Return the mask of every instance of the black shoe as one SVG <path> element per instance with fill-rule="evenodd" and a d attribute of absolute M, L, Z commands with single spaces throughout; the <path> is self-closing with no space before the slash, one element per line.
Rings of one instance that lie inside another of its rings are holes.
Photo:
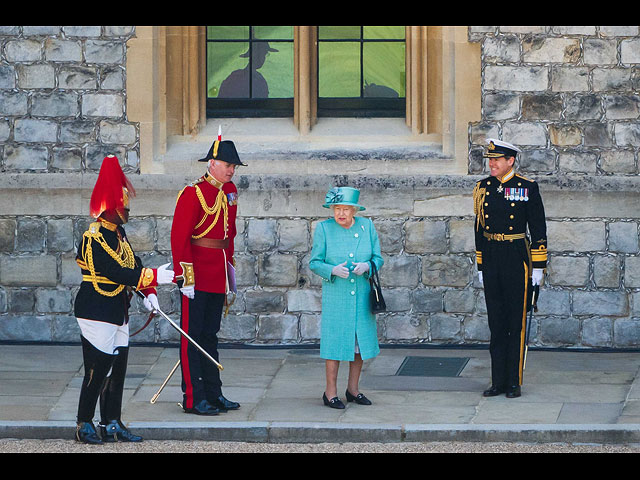
<path fill-rule="evenodd" d="M 372 402 L 365 396 L 361 393 L 360 393 L 356 396 L 352 395 L 347 389 L 345 393 L 347 401 L 350 402 L 355 401 L 357 404 L 362 405 L 372 405 Z"/>
<path fill-rule="evenodd" d="M 326 394 L 327 393 L 323 393 L 323 401 L 325 406 L 329 406 L 331 408 L 339 409 L 343 409 L 346 407 L 343 403 L 337 396 L 332 398 L 331 400 L 327 399 Z"/>
<path fill-rule="evenodd" d="M 207 416 L 213 416 L 219 414 L 219 409 L 215 407 L 205 400 L 203 400 L 192 408 L 183 408 L 185 413 Z"/>
<path fill-rule="evenodd" d="M 505 390 L 501 388 L 492 385 L 491 387 L 483 392 L 483 396 L 486 397 L 493 397 L 505 393 Z"/>
<path fill-rule="evenodd" d="M 515 385 L 508 388 L 506 395 L 507 398 L 516 398 L 521 396 L 521 388 L 519 385 Z"/>
<path fill-rule="evenodd" d="M 143 438 L 130 432 L 119 420 L 114 420 L 105 425 L 100 425 L 101 436 L 104 442 L 142 442 Z"/>
<path fill-rule="evenodd" d="M 94 426 L 91 422 L 81 422 L 77 424 L 76 431 L 76 441 L 87 444 L 103 444 L 103 443 L 96 430 Z"/>
<path fill-rule="evenodd" d="M 226 412 L 229 410 L 236 410 L 240 408 L 240 403 L 230 401 L 221 394 L 218 398 L 210 403 L 215 407 L 221 412 Z"/>

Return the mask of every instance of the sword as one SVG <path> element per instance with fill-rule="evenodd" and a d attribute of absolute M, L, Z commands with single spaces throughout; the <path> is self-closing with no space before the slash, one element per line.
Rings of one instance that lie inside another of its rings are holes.
<path fill-rule="evenodd" d="M 532 296 L 532 303 L 529 315 L 529 320 L 527 326 L 527 330 L 525 340 L 525 349 L 523 365 L 523 372 L 526 367 L 526 361 L 527 357 L 529 340 L 533 314 L 534 310 L 537 312 L 537 302 L 539 295 L 539 285 L 534 286 L 534 292 Z"/>
<path fill-rule="evenodd" d="M 205 350 L 182 329 L 170 318 L 160 309 L 154 309 L 154 311 L 160 314 L 163 318 L 169 322 L 174 329 L 175 329 L 183 336 L 196 348 L 208 359 L 215 364 L 217 368 L 221 371 L 223 370 L 223 366 L 218 362 Z M 135 291 L 141 298 L 147 298 L 141 291 Z"/>
<path fill-rule="evenodd" d="M 151 399 L 150 402 L 151 404 L 155 404 L 158 398 L 165 387 L 173 375 L 180 365 L 180 360 L 178 360 L 178 361 L 175 365 L 166 379 L 165 379 L 160 388 L 156 393 Z"/>

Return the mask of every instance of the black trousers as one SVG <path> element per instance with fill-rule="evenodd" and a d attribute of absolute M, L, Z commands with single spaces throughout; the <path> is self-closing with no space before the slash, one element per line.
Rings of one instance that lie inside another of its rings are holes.
<path fill-rule="evenodd" d="M 528 250 L 525 240 L 518 240 L 511 242 L 503 242 L 491 241 L 487 242 L 487 248 L 483 250 L 483 280 L 489 327 L 491 332 L 490 347 L 492 385 L 502 389 L 522 384 L 522 377 L 525 343 L 527 300 L 530 296 L 530 266 Z"/>
<path fill-rule="evenodd" d="M 224 294 L 196 291 L 193 300 L 182 295 L 181 328 L 198 344 L 217 361 L 219 360 L 217 335 L 220 329 L 221 319 L 225 298 Z M 221 389 L 222 384 L 218 368 L 187 340 L 181 337 L 180 353 L 182 377 L 183 408 L 192 408 L 203 400 L 213 401 L 222 394 Z"/>

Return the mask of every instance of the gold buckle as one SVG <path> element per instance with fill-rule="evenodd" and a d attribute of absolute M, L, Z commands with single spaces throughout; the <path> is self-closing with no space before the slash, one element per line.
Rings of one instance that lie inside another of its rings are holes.
<path fill-rule="evenodd" d="M 494 239 L 498 241 L 505 241 L 504 234 L 500 233 L 498 234 L 494 234 Z"/>

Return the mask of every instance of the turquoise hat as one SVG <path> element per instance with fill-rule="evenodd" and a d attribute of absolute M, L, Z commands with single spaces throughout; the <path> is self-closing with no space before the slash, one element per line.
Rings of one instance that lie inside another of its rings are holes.
<path fill-rule="evenodd" d="M 324 208 L 329 208 L 335 205 L 348 205 L 356 207 L 361 211 L 365 210 L 365 207 L 358 204 L 360 192 L 357 189 L 348 187 L 334 187 L 328 191 L 325 197 L 325 201 Z"/>

